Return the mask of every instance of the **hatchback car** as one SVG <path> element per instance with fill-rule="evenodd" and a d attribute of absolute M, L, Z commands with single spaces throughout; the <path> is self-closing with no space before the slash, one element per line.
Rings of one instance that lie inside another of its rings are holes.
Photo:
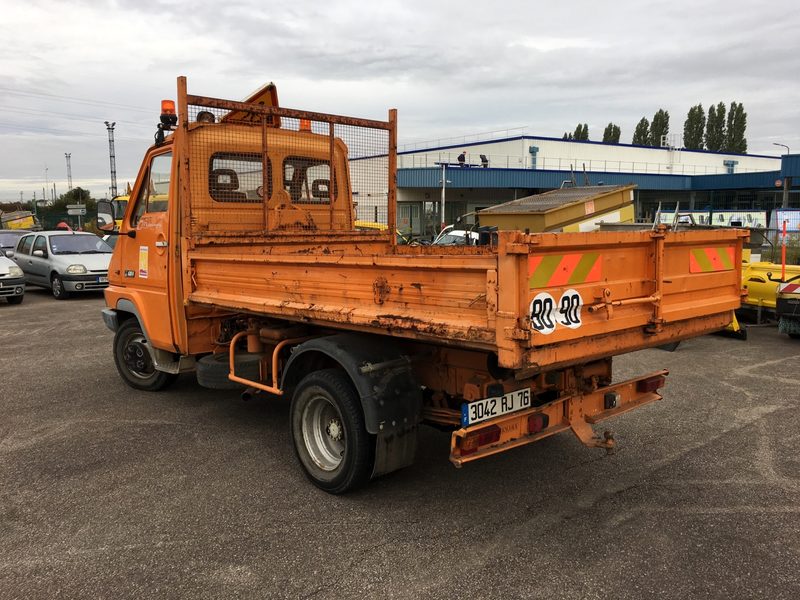
<path fill-rule="evenodd" d="M 24 273 L 26 283 L 51 289 L 55 299 L 64 299 L 74 292 L 80 292 L 102 290 L 108 286 L 108 267 L 113 250 L 100 238 L 92 233 L 83 232 L 47 231 L 24 235 L 19 241 L 13 254 L 13 259 Z"/>
<path fill-rule="evenodd" d="M 11 260 L 4 255 L 0 253 L 0 298 L 5 298 L 9 304 L 19 304 L 24 300 L 25 284 L 23 271 Z"/>

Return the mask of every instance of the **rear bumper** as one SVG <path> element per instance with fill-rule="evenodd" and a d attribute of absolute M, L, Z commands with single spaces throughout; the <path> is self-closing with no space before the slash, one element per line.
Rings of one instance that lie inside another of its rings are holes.
<path fill-rule="evenodd" d="M 563 431 L 571 429 L 586 446 L 613 449 L 615 443 L 609 433 L 604 439 L 594 433 L 590 426 L 663 398 L 656 390 L 649 390 L 645 384 L 666 377 L 669 371 L 663 370 L 599 389 L 592 392 L 565 397 L 541 406 L 513 413 L 469 427 L 459 429 L 452 434 L 450 460 L 457 468 L 466 463 L 537 441 Z M 499 441 L 472 451 L 468 454 L 462 453 L 466 438 L 471 434 L 492 427 L 500 427 Z M 540 415 L 546 420 L 547 427 L 533 433 L 529 432 L 529 417 Z"/>

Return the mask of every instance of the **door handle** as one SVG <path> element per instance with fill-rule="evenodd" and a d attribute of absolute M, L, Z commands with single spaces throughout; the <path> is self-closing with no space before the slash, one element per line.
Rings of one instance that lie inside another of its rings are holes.
<path fill-rule="evenodd" d="M 164 248 L 168 246 L 168 242 L 165 240 L 159 240 L 155 242 L 155 246 L 157 247 Z"/>

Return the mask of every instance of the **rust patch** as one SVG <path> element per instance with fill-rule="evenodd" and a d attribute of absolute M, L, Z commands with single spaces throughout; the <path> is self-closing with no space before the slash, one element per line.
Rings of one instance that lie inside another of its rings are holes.
<path fill-rule="evenodd" d="M 385 277 L 380 276 L 375 279 L 373 284 L 374 300 L 376 304 L 382 305 L 390 293 L 391 289 Z"/>

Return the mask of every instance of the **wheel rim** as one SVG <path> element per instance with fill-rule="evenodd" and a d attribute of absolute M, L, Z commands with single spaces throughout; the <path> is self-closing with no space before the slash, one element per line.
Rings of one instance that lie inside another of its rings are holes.
<path fill-rule="evenodd" d="M 147 346 L 145 337 L 139 332 L 128 337 L 123 347 L 122 356 L 125 365 L 130 374 L 139 379 L 148 379 L 156 372 Z"/>
<path fill-rule="evenodd" d="M 313 462 L 321 469 L 325 471 L 333 471 L 338 468 L 344 458 L 346 445 L 345 432 L 340 414 L 336 407 L 326 398 L 320 395 L 315 395 L 307 404 L 302 412 L 301 425 L 304 444 Z"/>
<path fill-rule="evenodd" d="M 62 284 L 60 278 L 54 277 L 52 281 L 52 287 L 54 296 L 59 297 L 62 293 Z"/>

